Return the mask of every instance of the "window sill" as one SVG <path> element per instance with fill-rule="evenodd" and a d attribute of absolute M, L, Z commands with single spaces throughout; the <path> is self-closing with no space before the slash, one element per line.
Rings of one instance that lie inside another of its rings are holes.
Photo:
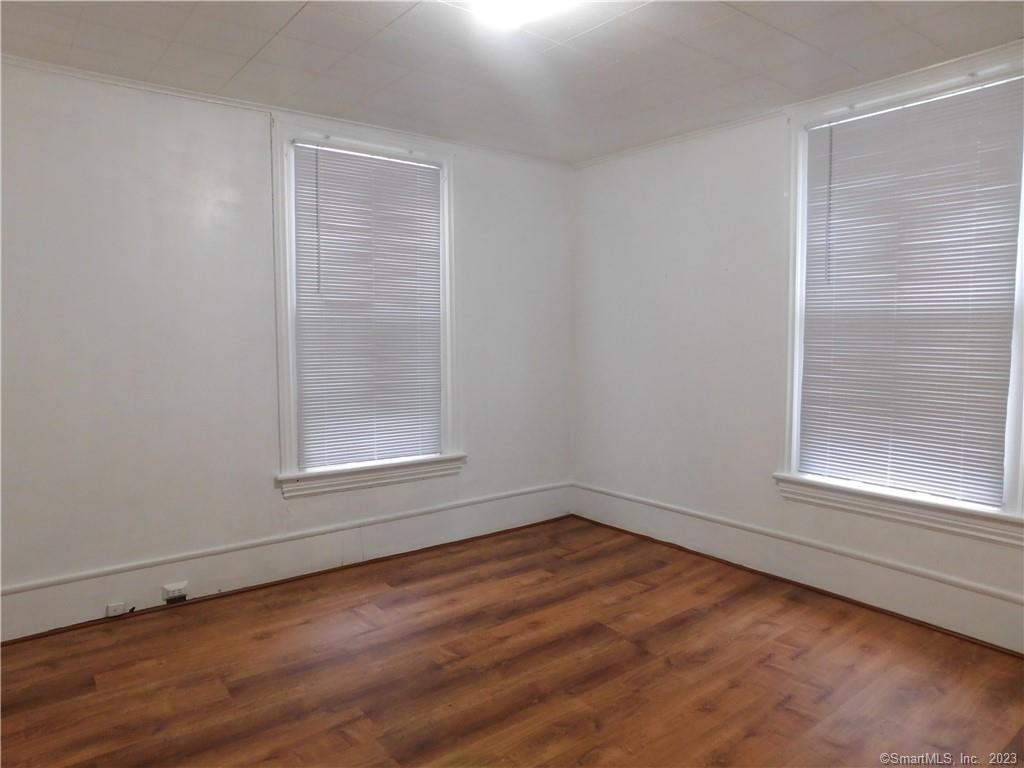
<path fill-rule="evenodd" d="M 386 460 L 304 471 L 279 475 L 276 480 L 284 498 L 289 498 L 364 488 L 455 474 L 459 472 L 466 461 L 466 455 L 460 452 L 414 458 Z"/>
<path fill-rule="evenodd" d="M 1024 518 L 979 505 L 918 498 L 911 494 L 878 491 L 816 476 L 782 472 L 773 474 L 782 496 L 790 500 L 838 509 L 864 515 L 898 521 L 922 527 L 1020 547 L 1024 547 Z"/>

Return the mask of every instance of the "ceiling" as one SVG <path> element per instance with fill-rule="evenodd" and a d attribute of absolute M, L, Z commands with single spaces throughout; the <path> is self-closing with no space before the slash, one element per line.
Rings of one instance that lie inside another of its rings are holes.
<path fill-rule="evenodd" d="M 591 2 L 512 32 L 488 29 L 458 2 L 3 2 L 1 52 L 184 89 L 380 125 L 453 140 L 575 162 L 693 130 L 748 117 L 782 105 L 831 93 L 1021 38 L 1023 2 L 649 2 Z"/>

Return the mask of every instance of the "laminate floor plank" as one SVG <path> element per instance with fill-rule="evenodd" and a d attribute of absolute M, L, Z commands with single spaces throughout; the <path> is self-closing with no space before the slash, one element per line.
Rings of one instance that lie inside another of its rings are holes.
<path fill-rule="evenodd" d="M 295 766 L 407 768 L 411 766 L 802 766 L 877 765 L 881 752 L 974 754 L 984 766 L 991 752 L 1010 752 L 1024 763 L 1024 660 L 887 614 L 585 520 L 568 517 L 529 527 L 6 645 L 2 650 L 2 758 L 5 766 Z"/>

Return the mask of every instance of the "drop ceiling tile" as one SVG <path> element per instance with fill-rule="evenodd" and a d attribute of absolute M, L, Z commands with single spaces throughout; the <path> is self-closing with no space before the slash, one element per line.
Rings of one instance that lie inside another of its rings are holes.
<path fill-rule="evenodd" d="M 219 91 L 219 95 L 229 98 L 269 105 L 279 106 L 278 101 L 282 96 L 282 89 L 268 82 L 257 79 L 239 79 L 236 75 Z"/>
<path fill-rule="evenodd" d="M 447 43 L 457 43 L 479 34 L 503 35 L 502 31 L 492 30 L 478 21 L 475 16 L 466 9 L 457 4 L 442 2 L 420 2 L 387 25 L 392 31 L 407 35 L 432 38 Z"/>
<path fill-rule="evenodd" d="M 254 59 L 247 62 L 233 77 L 228 85 L 222 91 L 230 96 L 238 84 L 258 84 L 269 91 L 276 94 L 306 87 L 312 79 L 310 74 L 296 69 Z"/>
<path fill-rule="evenodd" d="M 583 54 L 608 63 L 649 50 L 670 46 L 678 42 L 651 28 L 632 23 L 627 15 L 616 18 L 571 39 L 565 45 Z"/>
<path fill-rule="evenodd" d="M 333 94 L 314 86 L 305 88 L 287 90 L 275 97 L 274 104 L 289 109 L 313 114 L 329 116 L 337 114 L 342 107 Z"/>
<path fill-rule="evenodd" d="M 430 39 L 433 43 L 451 47 L 455 51 L 467 47 L 481 50 L 495 46 L 532 51 L 542 51 L 552 46 L 550 41 L 521 30 L 510 31 L 494 29 L 482 23 L 475 15 L 461 7 L 443 2 L 421 2 L 387 26 L 390 31 L 421 39 Z"/>
<path fill-rule="evenodd" d="M 68 50 L 67 64 L 73 67 L 115 76 L 144 81 L 153 67 L 153 62 L 137 58 L 126 58 L 102 50 L 73 47 Z"/>
<path fill-rule="evenodd" d="M 722 110 L 716 117 L 715 124 L 719 125 L 752 119 L 776 110 L 785 105 L 779 102 L 769 101 L 762 102 L 754 101 L 747 101 L 732 105 Z"/>
<path fill-rule="evenodd" d="M 670 113 L 681 105 L 686 105 L 689 114 L 695 113 L 696 106 L 700 105 L 702 114 L 709 114 L 735 103 L 736 99 L 732 94 L 731 87 L 715 87 L 702 89 L 696 86 L 683 88 L 674 83 L 669 82 L 660 88 L 658 83 L 649 84 L 645 89 L 649 91 L 654 87 L 661 91 L 661 99 L 649 107 L 647 111 L 662 111 Z"/>
<path fill-rule="evenodd" d="M 849 2 L 833 2 L 776 0 L 772 2 L 734 2 L 729 4 L 733 9 L 758 19 L 782 31 L 790 31 L 813 23 L 823 21 L 857 4 Z"/>
<path fill-rule="evenodd" d="M 423 66 L 435 57 L 441 58 L 446 54 L 444 50 L 423 41 L 385 29 L 357 48 L 356 53 L 365 58 L 407 68 L 417 68 Z"/>
<path fill-rule="evenodd" d="M 748 75 L 748 71 L 737 65 L 695 50 L 683 42 L 674 40 L 669 45 L 647 48 L 617 61 L 612 66 L 619 70 L 630 83 L 642 82 L 659 77 L 672 77 L 683 83 L 692 83 L 706 88 L 737 80 Z"/>
<path fill-rule="evenodd" d="M 384 125 L 409 126 L 409 121 L 414 113 L 421 113 L 426 109 L 427 92 L 433 92 L 438 89 L 429 85 L 423 86 L 425 76 L 428 83 L 430 76 L 423 73 L 413 73 L 371 94 L 358 103 L 359 108 L 369 114 L 387 116 L 392 121 Z"/>
<path fill-rule="evenodd" d="M 160 58 L 169 45 L 169 41 L 162 39 L 83 21 L 79 22 L 75 33 L 73 47 L 77 49 L 83 49 L 127 60 L 152 64 Z"/>
<path fill-rule="evenodd" d="M 591 2 L 562 13 L 557 14 L 526 24 L 523 29 L 556 42 L 564 42 L 578 35 L 613 19 L 629 13 L 645 4 L 641 2 Z"/>
<path fill-rule="evenodd" d="M 679 100 L 660 109 L 640 113 L 630 118 L 625 118 L 612 125 L 610 130 L 584 143 L 586 150 L 573 159 L 579 161 L 593 157 L 654 143 L 688 131 L 698 130 L 716 122 L 714 117 L 702 112 L 688 103 Z"/>
<path fill-rule="evenodd" d="M 239 70 L 247 61 L 244 57 L 197 48 L 180 43 L 172 43 L 164 53 L 160 60 L 159 64 L 178 69 L 189 67 L 209 72 L 213 74 L 230 76 Z"/>
<path fill-rule="evenodd" d="M 723 48 L 717 55 L 724 60 L 744 69 L 748 72 L 759 72 L 776 66 L 780 66 L 801 58 L 810 58 L 810 54 L 824 55 L 821 51 L 787 34 L 771 28 L 766 34 L 744 46 Z"/>
<path fill-rule="evenodd" d="M 745 48 L 723 53 L 727 60 L 752 72 L 760 73 L 789 88 L 800 88 L 816 82 L 849 73 L 853 70 L 850 65 L 812 46 L 795 39 L 785 34 L 773 31 L 772 34 Z"/>
<path fill-rule="evenodd" d="M 551 81 L 563 87 L 572 87 L 577 84 L 587 83 L 593 80 L 595 73 L 599 73 L 608 66 L 605 63 L 567 46 L 558 45 L 537 55 L 536 60 L 537 64 L 536 71 L 540 77 Z"/>
<path fill-rule="evenodd" d="M 538 63 L 534 55 L 525 55 L 520 51 L 500 51 L 496 49 L 489 54 L 481 51 L 467 51 L 463 70 L 446 74 L 454 78 L 490 88 L 497 91 L 523 95 L 544 87 L 546 83 L 539 73 Z"/>
<path fill-rule="evenodd" d="M 373 37 L 380 31 L 379 27 L 349 18 L 335 12 L 326 3 L 309 3 L 281 29 L 280 34 L 286 37 L 329 47 L 343 52 L 352 50 Z"/>
<path fill-rule="evenodd" d="M 857 70 L 836 58 L 822 54 L 818 54 L 813 57 L 813 65 L 808 63 L 811 59 L 800 61 L 794 61 L 765 70 L 765 74 L 774 81 L 793 91 L 800 91 L 808 88 L 820 82 L 856 75 Z"/>
<path fill-rule="evenodd" d="M 581 116 L 591 124 L 602 127 L 622 116 L 652 109 L 663 103 L 665 99 L 658 91 L 650 87 L 639 86 L 619 89 L 606 97 L 583 100 L 573 105 L 573 112 Z"/>
<path fill-rule="evenodd" d="M 235 0 L 224 2 L 217 0 L 200 0 L 196 5 L 196 12 L 199 16 L 235 25 L 254 28 L 263 32 L 276 33 L 303 7 L 304 2 L 283 2 Z"/>
<path fill-rule="evenodd" d="M 794 90 L 797 96 L 797 100 L 806 100 L 837 93 L 869 83 L 876 78 L 859 71 L 855 70 L 832 78 L 820 80 Z"/>
<path fill-rule="evenodd" d="M 676 100 L 666 102 L 660 109 L 668 111 L 685 105 L 690 116 L 706 116 L 725 120 L 725 114 L 739 105 L 753 103 L 763 110 L 792 101 L 792 93 L 775 82 L 759 76 L 750 76 L 744 80 L 726 86 L 681 94 Z"/>
<path fill-rule="evenodd" d="M 331 79 L 348 84 L 348 89 L 357 94 L 357 98 L 362 98 L 398 80 L 412 72 L 407 68 L 382 61 L 371 60 L 356 54 L 350 54 L 335 64 L 326 74 Z"/>
<path fill-rule="evenodd" d="M 545 72 L 543 64 L 545 60 L 542 55 L 532 51 L 526 51 L 517 45 L 511 47 L 495 46 L 467 51 L 470 55 L 467 60 L 471 70 L 469 80 L 513 93 L 522 94 L 541 89 L 554 82 L 553 78 Z"/>
<path fill-rule="evenodd" d="M 408 115 L 407 111 L 400 111 L 393 109 L 391 104 L 386 102 L 377 103 L 364 100 L 356 104 L 341 105 L 337 114 L 344 119 L 401 130 L 409 130 L 405 125 Z"/>
<path fill-rule="evenodd" d="M 344 84 L 327 77 L 314 75 L 300 70 L 251 59 L 221 90 L 221 95 L 324 115 L 338 114 L 346 98 L 351 98 L 351 94 L 346 92 Z"/>
<path fill-rule="evenodd" d="M 687 118 L 697 116 L 713 116 L 734 103 L 729 94 L 721 89 L 710 89 L 684 93 L 674 100 L 667 101 L 656 108 L 645 111 L 646 119 L 660 121 L 673 114 L 681 114 Z"/>
<path fill-rule="evenodd" d="M 486 28 L 453 1 L 446 3 L 207 2 L 181 5 L 126 3 L 2 3 L 4 52 L 177 87 L 436 135 L 441 138 L 575 160 L 758 114 L 791 102 L 835 92 L 1020 37 L 1020 3 L 734 3 L 693 2 L 593 3 L 511 33 Z"/>
<path fill-rule="evenodd" d="M 381 28 L 388 26 L 394 20 L 417 4 L 413 2 L 398 2 L 394 0 L 380 0 L 364 1 L 350 0 L 346 2 L 315 3 L 329 6 L 336 13 L 355 21 L 364 23 Z"/>
<path fill-rule="evenodd" d="M 176 89 L 201 93 L 208 93 L 222 88 L 230 77 L 214 77 L 204 71 L 190 68 L 175 69 L 157 63 L 146 75 L 147 82 Z"/>
<path fill-rule="evenodd" d="M 42 38 L 27 36 L 7 26 L 5 21 L 0 38 L 0 48 L 5 54 L 58 64 L 67 64 L 67 60 L 71 46 L 65 43 L 56 43 Z"/>
<path fill-rule="evenodd" d="M 911 0 L 907 1 L 895 0 L 886 0 L 873 3 L 876 8 L 904 23 L 911 23 L 915 21 L 958 6 L 966 6 L 975 5 L 975 2 L 952 2 L 948 0 Z"/>
<path fill-rule="evenodd" d="M 876 6 L 869 3 L 859 3 L 827 19 L 804 26 L 792 31 L 792 35 L 804 42 L 828 52 L 839 52 L 854 49 L 862 40 L 880 36 L 901 25 L 893 16 L 883 12 Z"/>
<path fill-rule="evenodd" d="M 77 20 L 81 15 L 83 3 L 79 2 L 54 1 L 42 2 L 35 0 L 4 0 L 0 5 L 0 15 L 6 25 L 9 18 L 14 18 L 22 14 L 43 14 L 47 16 L 58 16 L 67 19 Z"/>
<path fill-rule="evenodd" d="M 45 5 L 47 11 L 54 14 L 76 19 L 80 19 L 83 9 L 81 0 L 46 0 Z M 32 0 L 32 2 L 25 4 L 39 4 L 37 0 Z M 9 0 L 5 0 L 2 5 L 7 5 Z"/>
<path fill-rule="evenodd" d="M 727 105 L 732 106 L 753 102 L 764 105 L 782 105 L 794 100 L 795 95 L 793 91 L 785 86 L 780 84 L 767 73 L 763 75 L 753 75 L 736 82 L 728 84 L 716 89 Z"/>
<path fill-rule="evenodd" d="M 463 131 L 461 126 L 449 120 L 441 113 L 425 113 L 405 113 L 395 122 L 395 127 L 401 130 L 416 134 L 437 137 L 451 135 L 453 141 L 466 141 Z M 458 139 L 454 138 L 457 134 Z"/>
<path fill-rule="evenodd" d="M 148 75 L 148 81 L 183 89 L 205 92 L 218 92 L 248 61 L 243 57 L 196 48 L 179 43 L 172 43 Z"/>
<path fill-rule="evenodd" d="M 346 56 L 344 52 L 312 43 L 277 35 L 266 44 L 255 57 L 256 60 L 289 67 L 314 74 L 322 74 Z"/>
<path fill-rule="evenodd" d="M 912 28 L 955 55 L 959 55 L 1021 38 L 1024 27 L 1024 4 L 1017 2 L 977 2 L 968 4 L 951 4 L 950 8 L 910 22 Z"/>
<path fill-rule="evenodd" d="M 439 112 L 423 111 L 405 112 L 396 122 L 396 126 L 402 130 L 429 136 L 443 136 L 454 130 L 459 131 L 458 126 L 453 126 L 451 120 L 446 120 L 443 114 Z"/>
<path fill-rule="evenodd" d="M 33 40 L 58 46 L 68 46 L 72 44 L 75 30 L 77 26 L 77 20 L 66 15 L 55 13 L 44 3 L 3 2 L 0 7 L 4 36 L 5 41 L 17 38 L 29 38 Z"/>
<path fill-rule="evenodd" d="M 873 58 L 867 53 L 862 61 L 858 63 L 851 62 L 863 77 L 860 82 L 864 83 L 887 78 L 913 71 L 940 63 L 949 59 L 949 54 L 942 48 L 933 45 L 902 55 L 896 54 L 888 49 Z"/>
<path fill-rule="evenodd" d="M 380 81 L 374 83 L 362 77 L 347 75 L 338 76 L 334 75 L 326 75 L 317 81 L 316 89 L 321 93 L 329 93 L 332 102 L 340 109 L 363 103 L 374 95 L 408 74 L 406 73 L 384 83 L 383 77 Z"/>
<path fill-rule="evenodd" d="M 381 37 L 394 34 L 402 34 L 406 45 L 424 56 L 427 68 L 436 73 L 470 82 L 483 83 L 498 87 L 521 88 L 523 84 L 538 75 L 544 51 L 559 47 L 551 42 L 531 35 L 499 33 L 489 29 L 479 28 L 474 20 L 472 26 L 464 32 L 455 33 L 451 31 L 434 34 L 423 33 L 415 34 L 399 33 L 390 28 L 381 33 Z M 464 11 L 454 11 L 465 17 Z M 452 34 L 462 35 L 455 38 Z"/>
<path fill-rule="evenodd" d="M 200 8 L 195 8 L 176 37 L 177 42 L 197 47 L 238 56 L 250 57 L 254 55 L 273 37 L 273 33 L 248 26 L 223 21 L 206 16 Z"/>
<path fill-rule="evenodd" d="M 943 49 L 951 56 L 957 57 L 999 46 L 1021 39 L 1021 31 L 1014 25 L 997 25 L 973 32 L 958 34 L 954 39 L 943 44 Z"/>
<path fill-rule="evenodd" d="M 901 71 L 906 72 L 945 60 L 949 56 L 943 49 L 920 34 L 907 27 L 900 25 L 882 33 L 859 41 L 855 46 L 851 46 L 837 52 L 837 57 L 864 73 L 877 75 L 879 79 Z M 905 69 L 894 69 L 892 65 L 897 62 Z"/>
<path fill-rule="evenodd" d="M 655 0 L 635 10 L 631 15 L 632 22 L 653 28 L 667 35 L 685 39 L 691 37 L 702 29 L 731 17 L 739 14 L 725 3 L 717 2 L 677 2 L 673 0 Z"/>
<path fill-rule="evenodd" d="M 721 86 L 710 86 L 696 81 L 689 83 L 683 83 L 675 78 L 658 78 L 642 85 L 637 88 L 653 97 L 648 109 L 668 109 L 669 105 L 690 98 L 703 91 L 721 91 Z"/>
<path fill-rule="evenodd" d="M 384 29 L 367 42 L 357 48 L 355 53 L 367 59 L 378 61 L 412 70 L 421 70 L 455 78 L 469 80 L 479 77 L 479 73 L 473 72 L 468 66 L 465 56 L 460 57 L 459 52 L 446 45 L 440 44 L 429 39 L 400 34 L 389 29 Z"/>
<path fill-rule="evenodd" d="M 727 59 L 731 55 L 740 54 L 764 39 L 778 36 L 780 33 L 772 27 L 747 15 L 737 13 L 722 20 L 683 35 L 682 39 L 693 48 L 709 55 Z"/>
<path fill-rule="evenodd" d="M 113 28 L 139 33 L 166 40 L 173 40 L 194 7 L 192 2 L 140 2 L 136 0 L 115 3 L 107 2 L 83 2 L 80 18 L 84 21 L 91 22 Z"/>
<path fill-rule="evenodd" d="M 429 108 L 420 108 L 408 113 L 403 121 L 405 129 L 438 137 L 445 136 L 459 142 L 476 143 L 486 141 L 507 146 L 510 141 L 519 144 L 522 131 L 515 129 L 508 130 L 514 123 L 496 119 L 493 112 L 482 104 L 481 115 L 476 119 L 467 119 L 469 107 L 459 102 L 443 109 Z"/>
<path fill-rule="evenodd" d="M 548 76 L 541 76 L 532 80 L 529 87 L 525 84 L 513 91 L 507 89 L 503 90 L 524 116 L 535 112 L 543 114 L 555 112 L 570 116 L 583 111 L 587 105 L 597 102 L 612 100 L 617 92 L 626 87 L 630 81 L 614 68 L 603 68 L 571 80 L 558 79 Z"/>
<path fill-rule="evenodd" d="M 474 112 L 483 108 L 491 94 L 487 89 L 470 83 L 423 72 L 412 72 L 387 86 L 371 96 L 369 101 L 380 101 L 384 100 L 403 105 L 408 113 L 436 112 L 471 119 Z"/>

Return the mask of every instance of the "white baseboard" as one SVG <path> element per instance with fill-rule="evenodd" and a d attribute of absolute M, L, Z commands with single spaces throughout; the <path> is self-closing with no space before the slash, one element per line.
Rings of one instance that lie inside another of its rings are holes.
<path fill-rule="evenodd" d="M 577 482 L 575 510 L 577 515 L 805 584 L 1019 652 L 1024 651 L 1024 594 L 836 546 L 824 542 Z"/>
<path fill-rule="evenodd" d="M 140 609 L 162 604 L 161 584 L 187 579 L 189 597 L 199 597 L 432 546 L 558 517 L 570 512 L 573 489 L 567 482 L 522 489 L 379 517 L 363 519 L 222 546 L 115 565 L 90 571 L 62 574 L 29 582 L 4 585 L 2 592 L 2 638 L 6 640 L 103 617 L 107 602 L 122 602 Z"/>
<path fill-rule="evenodd" d="M 102 617 L 106 603 L 120 600 L 139 609 L 161 604 L 160 584 L 187 579 L 191 598 L 208 595 L 467 538 L 557 517 L 572 511 L 578 515 L 816 587 L 1019 652 L 1024 652 L 1024 595 L 813 540 L 656 501 L 591 486 L 567 482 L 524 489 L 262 539 L 3 586 L 2 637 L 6 640 Z"/>

